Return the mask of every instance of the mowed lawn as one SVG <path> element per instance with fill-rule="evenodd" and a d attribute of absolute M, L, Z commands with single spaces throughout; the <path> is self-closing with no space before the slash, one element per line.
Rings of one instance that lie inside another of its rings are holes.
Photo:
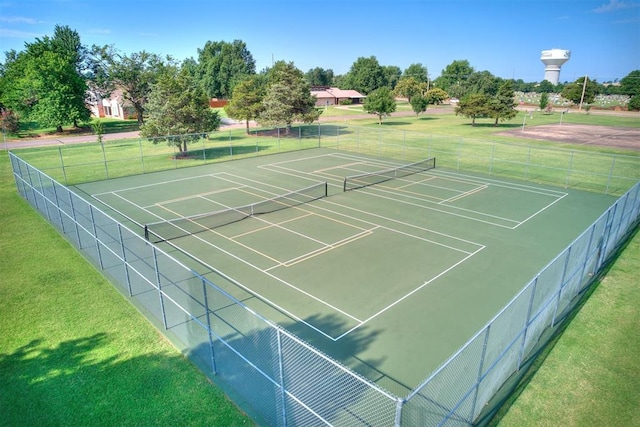
<path fill-rule="evenodd" d="M 0 425 L 131 425 L 164 424 L 229 426 L 253 424 L 228 399 L 148 322 L 87 262 L 17 194 L 6 154 L 0 153 L 0 332 Z M 640 238 L 637 234 L 553 346 L 546 351 L 544 360 L 492 423 L 502 426 L 563 426 L 640 425 L 640 289 Z M 466 138 L 477 134 L 483 137 L 496 130 L 489 126 L 471 129 L 468 119 L 457 117 L 428 118 L 424 117 L 389 119 L 383 126 L 439 133 L 457 126 Z M 591 120 L 601 123 L 601 117 L 574 116 L 576 121 Z M 508 125 L 518 126 L 517 118 Z M 636 125 L 619 122 L 615 125 Z"/>
<path fill-rule="evenodd" d="M 231 401 L 155 329 L 125 298 L 34 210 L 17 194 L 7 154 L 0 152 L 0 319 L 0 426 L 103 426 L 179 425 L 236 426 L 253 425 L 253 421 L 238 410 Z"/>

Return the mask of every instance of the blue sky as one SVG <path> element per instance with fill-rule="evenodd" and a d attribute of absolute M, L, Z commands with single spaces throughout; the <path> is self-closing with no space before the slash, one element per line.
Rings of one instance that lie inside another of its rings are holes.
<path fill-rule="evenodd" d="M 23 50 L 25 43 L 53 33 L 55 24 L 66 25 L 79 33 L 83 45 L 112 44 L 119 50 L 128 54 L 144 50 L 182 60 L 189 57 L 197 58 L 197 51 L 208 41 L 244 41 L 255 59 L 257 72 L 271 65 L 273 60 L 291 61 L 304 72 L 316 67 L 331 69 L 337 74 L 344 74 L 359 57 L 375 56 L 381 65 L 395 65 L 403 70 L 412 63 L 424 64 L 434 79 L 451 61 L 466 59 L 478 71 L 487 70 L 500 77 L 522 79 L 527 82 L 540 81 L 544 76 L 544 66 L 539 59 L 542 50 L 558 48 L 571 50 L 571 58 L 562 68 L 560 81 L 572 81 L 585 74 L 602 82 L 621 78 L 640 67 L 640 0 L 338 0 L 182 0 L 107 0 L 0 0 L 0 51 Z"/>

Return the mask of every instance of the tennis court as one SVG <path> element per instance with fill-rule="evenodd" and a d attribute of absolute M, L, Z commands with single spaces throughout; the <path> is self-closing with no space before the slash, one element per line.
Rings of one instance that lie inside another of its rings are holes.
<path fill-rule="evenodd" d="M 141 233 L 146 229 L 147 239 L 206 277 L 209 273 L 216 284 L 261 315 L 282 325 L 319 349 L 395 393 L 412 389 L 480 329 L 539 271 L 611 205 L 615 197 L 458 172 L 429 159 L 413 168 L 399 162 L 326 149 L 314 149 L 84 184 L 76 186 L 88 198 Z"/>

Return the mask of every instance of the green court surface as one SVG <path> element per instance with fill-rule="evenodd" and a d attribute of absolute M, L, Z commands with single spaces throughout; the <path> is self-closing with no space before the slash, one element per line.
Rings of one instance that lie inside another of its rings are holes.
<path fill-rule="evenodd" d="M 525 284 L 613 203 L 615 197 L 459 172 L 438 163 L 436 168 L 349 191 L 343 191 L 343 177 L 400 166 L 399 162 L 325 149 L 308 150 L 78 185 L 77 189 L 104 210 L 142 234 L 144 224 L 252 205 L 326 181 L 328 196 L 273 212 L 248 216 L 232 210 L 216 217 L 234 222 L 211 229 L 200 228 L 204 220 L 194 217 L 176 226 L 149 225 L 150 233 L 169 233 L 170 240 L 156 244 L 221 287 L 255 311 L 291 331 L 319 349 L 395 393 L 403 393 L 415 387 L 489 321 Z M 172 227 L 193 235 L 182 236 L 169 231 Z"/>

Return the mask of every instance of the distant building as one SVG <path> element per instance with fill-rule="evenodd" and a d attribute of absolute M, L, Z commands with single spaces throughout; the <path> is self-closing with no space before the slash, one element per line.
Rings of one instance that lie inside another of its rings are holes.
<path fill-rule="evenodd" d="M 311 94 L 317 98 L 316 105 L 321 106 L 339 105 L 343 100 L 348 100 L 353 104 L 361 104 L 367 97 L 354 90 L 345 90 L 333 87 L 323 86 L 315 86 L 311 88 Z"/>
<path fill-rule="evenodd" d="M 117 89 L 107 98 L 103 98 L 98 94 L 92 91 L 88 92 L 87 104 L 91 111 L 92 116 L 98 118 L 105 118 L 128 119 L 135 118 L 136 115 L 134 107 L 125 101 L 122 95 L 122 90 Z"/>

